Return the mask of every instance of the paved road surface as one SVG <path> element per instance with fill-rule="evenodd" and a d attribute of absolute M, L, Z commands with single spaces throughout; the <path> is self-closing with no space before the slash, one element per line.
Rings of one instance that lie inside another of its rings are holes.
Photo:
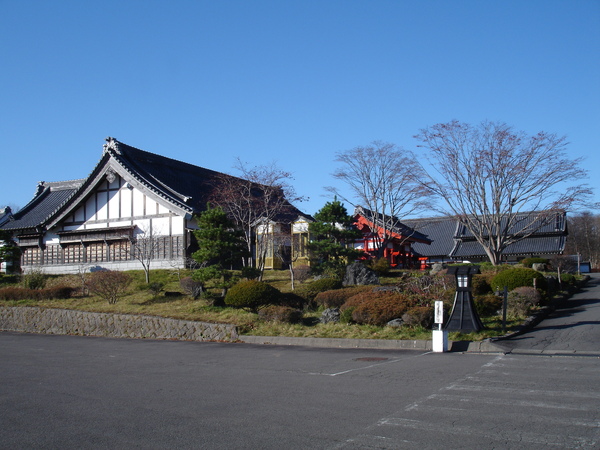
<path fill-rule="evenodd" d="M 199 343 L 0 333 L 0 448 L 5 449 L 233 449 L 433 449 L 446 448 L 485 449 L 600 448 L 600 359 L 590 357 L 446 353 L 266 346 L 243 344 Z"/>
<path fill-rule="evenodd" d="M 588 353 L 600 355 L 600 274 L 596 273 L 582 290 L 571 297 L 567 302 L 531 331 L 523 335 L 504 341 L 499 341 L 501 346 L 516 353 L 521 352 L 564 353 Z"/>
<path fill-rule="evenodd" d="M 240 344 L 200 343 L 0 333 L 0 449 L 333 449 L 493 449 L 600 448 L 600 360 L 599 356 L 600 280 L 596 279 L 555 314 L 530 333 L 502 343 L 512 354 L 437 354 L 412 351 L 333 349 Z"/>

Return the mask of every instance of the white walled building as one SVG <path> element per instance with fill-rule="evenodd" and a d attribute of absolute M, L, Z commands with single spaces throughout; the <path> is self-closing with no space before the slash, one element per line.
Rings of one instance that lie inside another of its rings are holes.
<path fill-rule="evenodd" d="M 108 137 L 100 160 L 87 178 L 63 182 L 40 182 L 35 196 L 28 204 L 5 221 L 0 227 L 11 232 L 22 251 L 21 266 L 24 272 L 33 267 L 40 267 L 48 274 L 74 273 L 86 268 L 95 267 L 114 270 L 141 269 L 141 264 L 132 254 L 145 240 L 151 241 L 155 254 L 152 259 L 152 269 L 184 267 L 195 245 L 192 233 L 196 227 L 194 215 L 204 211 L 213 191 L 218 188 L 224 174 L 137 149 Z M 303 214 L 290 204 L 287 216 L 297 217 Z"/>

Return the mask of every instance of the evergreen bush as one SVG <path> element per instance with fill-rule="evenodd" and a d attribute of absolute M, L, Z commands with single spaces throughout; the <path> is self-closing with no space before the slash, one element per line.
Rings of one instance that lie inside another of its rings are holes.
<path fill-rule="evenodd" d="M 528 268 L 532 268 L 533 264 L 548 264 L 549 260 L 545 258 L 533 257 L 529 258 L 525 258 L 519 262 L 524 266 Z"/>
<path fill-rule="evenodd" d="M 47 277 L 42 270 L 38 268 L 35 268 L 30 271 L 24 275 L 23 275 L 21 280 L 24 287 L 28 289 L 42 289 L 46 286 Z"/>
<path fill-rule="evenodd" d="M 502 309 L 502 305 L 503 301 L 502 297 L 496 295 L 492 293 L 486 293 L 488 294 L 474 296 L 474 302 L 477 313 L 481 316 L 486 317 L 495 315 Z"/>
<path fill-rule="evenodd" d="M 380 277 L 388 274 L 390 270 L 390 264 L 387 258 L 381 257 L 383 258 L 372 259 L 374 260 L 369 261 L 368 266 L 371 269 Z"/>
<path fill-rule="evenodd" d="M 339 279 L 331 278 L 322 278 L 312 282 L 308 284 L 303 285 L 296 290 L 296 294 L 301 296 L 305 299 L 307 303 L 312 303 L 316 296 L 321 292 L 338 289 L 342 288 L 342 283 Z"/>
<path fill-rule="evenodd" d="M 561 282 L 564 286 L 564 284 L 573 285 L 575 284 L 577 279 L 576 279 L 575 275 L 568 273 L 564 273 L 560 275 L 561 279 Z"/>
<path fill-rule="evenodd" d="M 287 306 L 296 309 L 302 309 L 306 306 L 306 302 L 304 298 L 294 292 L 282 292 L 280 295 L 280 305 Z"/>
<path fill-rule="evenodd" d="M 522 286 L 533 287 L 535 282 L 535 287 L 544 291 L 547 289 L 547 283 L 545 278 L 541 273 L 529 268 L 521 267 L 514 267 L 499 273 L 493 278 L 491 287 L 495 290 L 502 290 L 505 286 L 510 291 Z"/>
<path fill-rule="evenodd" d="M 247 308 L 255 312 L 260 306 L 278 303 L 280 299 L 280 291 L 267 283 L 255 280 L 245 280 L 239 282 L 230 288 L 227 293 L 224 300 L 226 305 L 241 308 Z"/>
<path fill-rule="evenodd" d="M 477 274 L 472 277 L 472 292 L 474 296 L 487 294 L 493 292 L 490 284 L 491 277 L 484 274 Z"/>

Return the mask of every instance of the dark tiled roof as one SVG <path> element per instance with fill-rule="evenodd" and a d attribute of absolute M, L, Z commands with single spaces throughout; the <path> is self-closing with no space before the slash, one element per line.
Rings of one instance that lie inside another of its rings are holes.
<path fill-rule="evenodd" d="M 436 218 L 414 219 L 405 221 L 406 225 L 415 229 L 427 236 L 432 241 L 430 245 L 417 242 L 412 245 L 413 252 L 418 256 L 440 256 L 447 257 L 451 252 L 454 247 L 454 236 L 456 232 L 457 221 L 443 217 Z"/>
<path fill-rule="evenodd" d="M 544 211 L 542 212 L 523 212 L 515 215 L 510 231 L 511 234 L 516 235 L 520 233 L 527 234 L 533 233 L 537 235 L 546 234 L 563 234 L 566 230 L 566 215 L 564 211 Z M 465 238 L 474 238 L 473 234 L 464 227 L 458 227 L 458 237 Z M 504 220 L 501 226 L 506 227 L 506 220 Z"/>
<path fill-rule="evenodd" d="M 425 244 L 431 241 L 430 238 L 418 230 L 407 225 L 408 221 L 404 223 L 399 221 L 398 217 L 388 216 L 388 226 L 389 230 L 402 236 L 409 237 L 417 241 L 423 241 Z M 355 216 L 360 215 L 370 221 L 370 222 L 374 220 L 374 224 L 377 226 L 382 227 L 384 223 L 384 219 L 382 215 L 359 206 L 355 211 Z M 389 223 L 394 223 L 390 228 Z"/>
<path fill-rule="evenodd" d="M 75 180 L 63 182 L 40 182 L 34 198 L 25 206 L 17 212 L 13 214 L 13 218 L 1 226 L 7 230 L 17 230 L 34 229 L 45 224 L 56 212 L 60 207 L 66 203 L 82 184 L 84 180 Z"/>
<path fill-rule="evenodd" d="M 135 148 L 114 140 L 116 144 L 116 151 L 109 145 L 108 149 L 114 158 L 118 161 L 136 178 L 166 198 L 189 208 L 195 212 L 204 210 L 211 194 L 219 182 L 219 178 L 224 174 Z"/>
<path fill-rule="evenodd" d="M 476 241 L 472 233 L 459 223 L 457 219 L 449 217 L 407 220 L 406 224 L 417 229 L 428 236 L 434 242 L 429 246 L 417 243 L 413 244 L 413 251 L 420 256 L 437 257 L 450 257 L 456 259 L 466 259 L 476 257 L 487 257 L 483 247 Z M 508 246 L 502 254 L 507 255 L 558 254 L 563 252 L 567 234 L 566 213 L 562 212 L 551 212 L 545 215 L 526 213 L 521 213 L 512 232 L 517 233 L 524 230 L 529 224 L 529 228 L 538 229 L 532 235 Z"/>
<path fill-rule="evenodd" d="M 238 178 L 208 169 L 169 158 L 138 149 L 109 138 L 109 145 L 105 146 L 112 156 L 135 177 L 163 197 L 190 209 L 191 213 L 198 213 L 204 211 L 215 189 L 219 188 L 223 177 L 234 179 Z M 310 217 L 286 201 L 285 206 L 276 218 L 277 221 L 290 223 L 300 216 Z M 256 184 L 256 192 L 260 192 L 260 185 Z"/>
<path fill-rule="evenodd" d="M 146 189 L 163 198 L 190 214 L 197 214 L 204 210 L 214 189 L 218 187 L 222 177 L 236 178 L 221 173 L 138 149 L 122 143 L 109 137 L 102 158 L 86 179 L 66 182 L 40 183 L 35 196 L 24 208 L 14 215 L 14 219 L 2 225 L 3 229 L 20 230 L 55 225 L 83 200 L 105 170 L 111 159 L 115 161 Z M 309 217 L 289 203 L 284 212 L 276 220 L 290 222 L 301 216 Z"/>
<path fill-rule="evenodd" d="M 6 208 L 0 209 L 0 227 L 1 227 L 3 223 L 7 222 L 12 216 L 11 208 L 7 207 Z"/>
<path fill-rule="evenodd" d="M 559 254 L 563 252 L 566 240 L 566 236 L 531 236 L 520 241 L 509 245 L 502 254 L 506 256 L 521 256 L 551 254 Z M 486 255 L 481 245 L 475 241 L 457 241 L 457 245 L 453 251 L 451 257 L 458 259 L 466 259 L 474 257 L 485 257 Z"/>

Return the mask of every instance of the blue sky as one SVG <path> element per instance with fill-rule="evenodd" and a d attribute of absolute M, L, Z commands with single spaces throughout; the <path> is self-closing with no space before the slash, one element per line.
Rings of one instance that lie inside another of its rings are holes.
<path fill-rule="evenodd" d="M 0 205 L 24 206 L 33 196 L 37 182 L 66 180 L 86 177 L 100 158 L 105 137 L 110 136 L 135 147 L 215 170 L 231 173 L 237 157 L 255 166 L 276 161 L 280 168 L 293 172 L 296 192 L 311 199 L 297 206 L 312 215 L 332 198 L 323 188 L 334 184 L 335 153 L 382 139 L 414 150 L 417 143 L 413 137 L 421 128 L 454 119 L 474 123 L 484 120 L 503 121 L 532 134 L 542 130 L 568 136 L 570 155 L 585 158 L 596 201 L 600 201 L 600 0 L 457 1 L 360 1 L 352 0 L 152 1 L 20 1 L 0 0 L 0 85 L 0 134 L 2 142 Z"/>

